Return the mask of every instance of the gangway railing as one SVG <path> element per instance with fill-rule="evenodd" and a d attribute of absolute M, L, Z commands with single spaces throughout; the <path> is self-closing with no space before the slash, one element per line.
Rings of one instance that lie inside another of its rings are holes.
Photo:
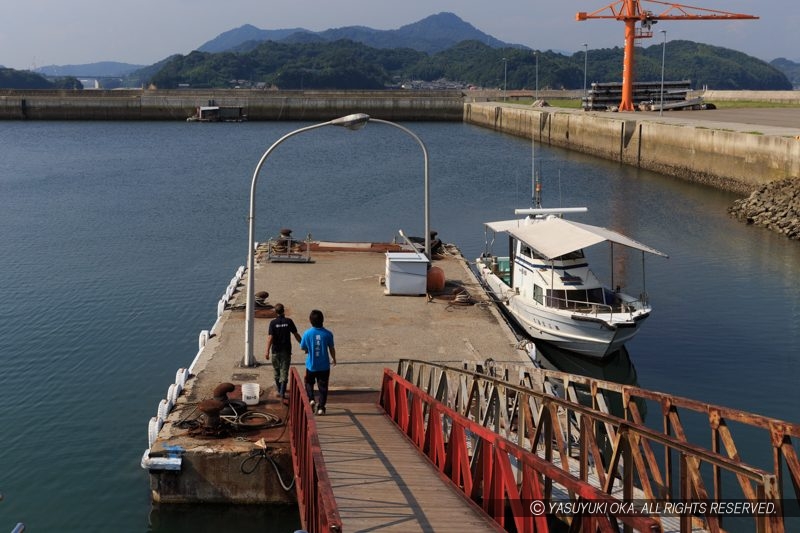
<path fill-rule="evenodd" d="M 289 430 L 295 479 L 295 484 L 301 521 L 304 530 L 314 533 L 342 532 L 342 524 L 325 465 L 313 412 L 303 382 L 296 368 L 290 368 L 290 393 Z"/>
<path fill-rule="evenodd" d="M 595 483 L 608 495 L 650 502 L 656 506 L 668 502 L 706 502 L 696 512 L 680 514 L 680 531 L 691 531 L 694 526 L 713 531 L 722 529 L 723 514 L 714 513 L 711 504 L 733 499 L 762 502 L 772 511 L 751 514 L 757 531 L 783 532 L 785 528 L 784 503 L 797 504 L 800 475 L 800 465 L 792 438 L 800 436 L 798 425 L 722 407 L 615 383 L 527 366 L 487 364 L 477 366 L 473 371 L 413 360 L 400 360 L 397 373 L 455 412 L 538 454 L 561 469 L 577 472 L 583 481 L 595 477 Z M 769 472 L 743 461 L 730 432 L 729 421 L 767 430 L 772 447 L 773 471 Z M 704 447 L 690 442 L 681 420 L 688 411 L 707 417 L 712 437 L 711 447 Z M 645 401 L 656 402 L 662 412 L 663 428 L 659 430 L 645 426 L 642 406 Z M 624 414 L 616 417 L 609 409 L 610 396 L 619 395 Z M 794 492 L 794 499 L 784 500 L 784 470 L 788 472 Z"/>
<path fill-rule="evenodd" d="M 547 514 L 542 506 L 551 498 L 554 483 L 566 488 L 575 501 L 593 502 L 596 509 L 606 505 L 609 509 L 617 501 L 609 495 L 505 438 L 498 433 L 453 410 L 387 368 L 383 377 L 380 404 L 389 417 L 410 440 L 455 487 L 479 506 L 502 528 L 519 532 L 549 531 Z M 651 517 L 632 512 L 619 515 L 603 512 L 574 513 L 571 519 L 574 531 L 620 531 L 620 527 L 646 532 L 662 531 L 659 522 Z"/>

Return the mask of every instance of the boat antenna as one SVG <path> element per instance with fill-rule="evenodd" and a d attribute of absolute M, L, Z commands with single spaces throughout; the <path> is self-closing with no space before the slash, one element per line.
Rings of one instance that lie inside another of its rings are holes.
<path fill-rule="evenodd" d="M 537 162 L 535 152 L 535 144 L 533 132 L 532 131 L 531 140 L 532 164 L 532 172 L 533 182 L 532 187 L 533 195 L 532 199 L 534 208 L 541 208 L 541 179 L 540 172 L 537 172 Z"/>

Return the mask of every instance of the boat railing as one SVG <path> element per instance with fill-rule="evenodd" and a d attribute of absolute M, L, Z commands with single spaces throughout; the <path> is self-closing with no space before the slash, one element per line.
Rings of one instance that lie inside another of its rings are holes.
<path fill-rule="evenodd" d="M 627 315 L 631 319 L 635 313 L 640 312 L 646 309 L 646 301 L 638 299 L 618 299 L 612 304 L 548 296 L 546 300 L 548 306 L 564 310 L 570 310 L 584 315 L 596 317 L 600 315 L 610 315 L 612 319 L 615 314 Z"/>

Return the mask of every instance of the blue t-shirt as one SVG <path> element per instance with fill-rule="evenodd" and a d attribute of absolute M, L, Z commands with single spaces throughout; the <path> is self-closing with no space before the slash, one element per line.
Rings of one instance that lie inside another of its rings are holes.
<path fill-rule="evenodd" d="M 334 338 L 332 333 L 323 327 L 321 328 L 312 327 L 304 332 L 301 340 L 300 347 L 307 352 L 306 361 L 306 368 L 312 372 L 330 370 L 329 348 L 334 346 Z"/>

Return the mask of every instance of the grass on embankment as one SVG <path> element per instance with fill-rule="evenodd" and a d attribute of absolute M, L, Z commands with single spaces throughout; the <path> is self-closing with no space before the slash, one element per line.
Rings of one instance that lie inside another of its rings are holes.
<path fill-rule="evenodd" d="M 761 108 L 799 108 L 800 104 L 781 102 L 759 101 L 749 101 L 745 100 L 737 101 L 726 101 L 708 100 L 709 103 L 713 103 L 718 109 Z M 547 103 L 554 107 L 565 108 L 572 108 L 577 109 L 581 108 L 581 101 L 578 99 L 546 99 Z M 528 99 L 508 101 L 510 103 L 525 105 L 531 105 L 534 100 Z"/>

